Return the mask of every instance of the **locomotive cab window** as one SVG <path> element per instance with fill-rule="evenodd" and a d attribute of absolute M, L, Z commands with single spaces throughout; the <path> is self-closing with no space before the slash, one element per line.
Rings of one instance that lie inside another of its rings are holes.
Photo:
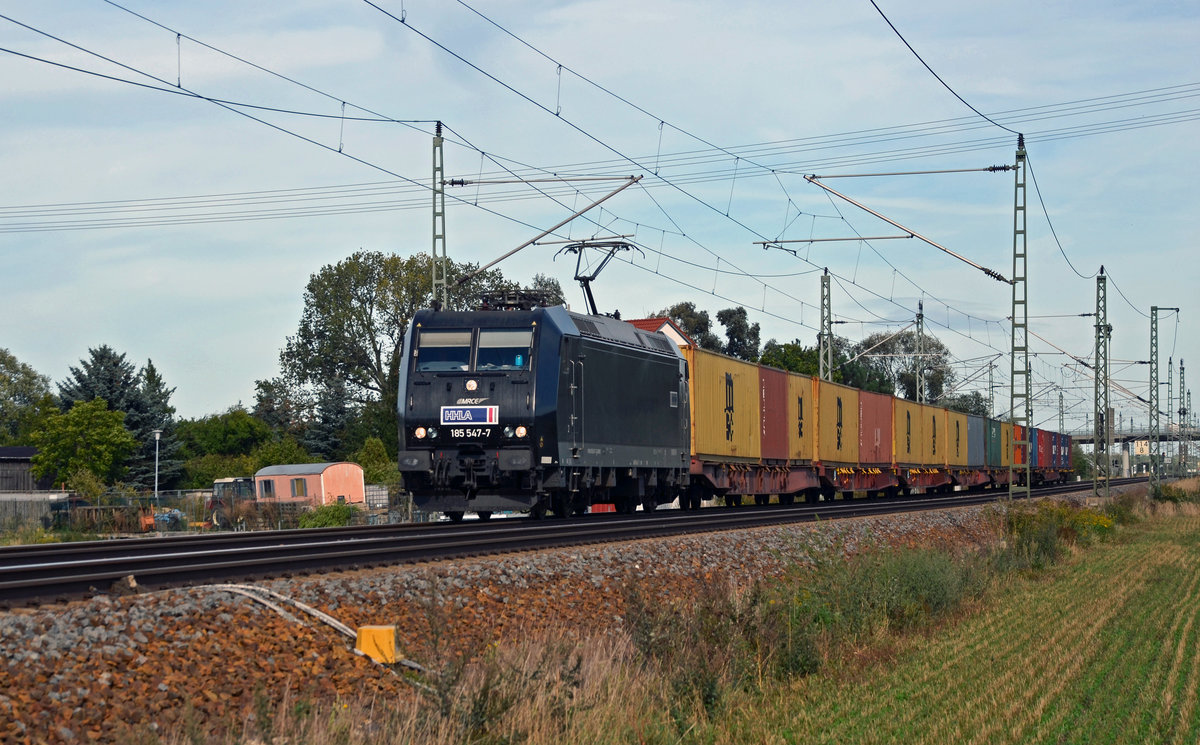
<path fill-rule="evenodd" d="M 490 330 L 484 329 L 479 332 L 478 350 L 476 358 L 475 371 L 504 370 L 524 370 L 529 368 L 530 354 L 532 339 L 532 330 L 527 329 L 521 330 L 506 329 L 502 330 Z"/>
<path fill-rule="evenodd" d="M 418 347 L 416 355 L 416 371 L 421 372 L 463 371 L 469 370 L 471 346 L 471 331 L 435 331 L 420 331 L 418 339 Z"/>

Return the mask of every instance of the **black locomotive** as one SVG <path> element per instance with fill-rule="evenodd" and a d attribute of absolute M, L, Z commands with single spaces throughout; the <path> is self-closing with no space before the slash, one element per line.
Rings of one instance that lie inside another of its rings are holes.
<path fill-rule="evenodd" d="M 613 503 L 619 511 L 649 510 L 674 500 L 689 481 L 690 431 L 687 364 L 676 345 L 663 334 L 646 332 L 607 316 L 574 314 L 562 307 L 538 307 L 521 299 L 499 304 L 506 309 L 467 311 L 420 310 L 414 317 L 404 341 L 399 402 L 400 469 L 419 509 L 444 512 L 455 520 L 472 510 L 485 520 L 495 510 L 528 510 L 539 516 L 550 510 L 561 516 L 581 513 L 594 503 Z"/>

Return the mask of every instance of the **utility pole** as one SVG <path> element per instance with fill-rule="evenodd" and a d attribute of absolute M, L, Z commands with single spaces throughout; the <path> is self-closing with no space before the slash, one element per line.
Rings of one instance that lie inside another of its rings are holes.
<path fill-rule="evenodd" d="M 918 301 L 918 312 L 916 316 L 916 351 L 915 362 L 916 402 L 922 404 L 926 402 L 925 385 L 925 362 L 923 352 L 923 301 Z"/>
<path fill-rule="evenodd" d="M 1168 416 L 1167 433 L 1167 449 L 1169 453 L 1169 445 L 1173 437 L 1174 411 L 1173 383 L 1174 375 L 1173 358 L 1169 357 L 1168 363 L 1167 380 L 1168 393 L 1167 398 L 1167 412 Z M 1173 467 L 1173 458 L 1168 458 L 1168 463 Z M 1172 469 L 1168 468 L 1168 472 Z"/>
<path fill-rule="evenodd" d="M 1111 468 L 1109 449 L 1111 427 L 1109 405 L 1109 342 L 1111 334 L 1111 326 L 1107 324 L 1106 293 L 1107 279 L 1102 265 L 1097 277 L 1094 374 L 1095 413 L 1094 450 L 1096 471 L 1093 482 L 1093 497 L 1098 496 L 1098 484 L 1103 480 L 1105 497 L 1109 496 L 1109 480 Z"/>
<path fill-rule="evenodd" d="M 1065 433 L 1065 413 L 1063 392 L 1060 390 L 1058 394 L 1058 407 L 1059 411 L 1058 422 L 1058 430 L 1060 434 Z"/>
<path fill-rule="evenodd" d="M 995 403 L 994 405 L 994 374 L 995 364 L 994 363 L 989 363 L 988 375 L 988 417 L 991 418 L 994 416 Z"/>
<path fill-rule="evenodd" d="M 1185 382 L 1185 367 L 1183 358 L 1181 358 L 1179 368 L 1179 423 L 1180 443 L 1179 447 L 1180 459 L 1180 477 L 1186 478 L 1188 471 L 1188 459 L 1189 455 L 1188 428 L 1189 423 L 1188 416 L 1190 402 L 1185 394 L 1186 389 Z"/>
<path fill-rule="evenodd" d="M 447 280 L 448 262 L 445 226 L 445 189 L 442 123 L 438 121 L 435 127 L 435 134 L 433 140 L 433 230 L 432 261 L 432 295 L 435 305 L 439 303 L 442 308 L 448 308 L 448 285 Z"/>
<path fill-rule="evenodd" d="M 821 330 L 819 336 L 819 374 L 821 379 L 825 381 L 832 381 L 833 355 L 830 280 L 827 267 L 821 278 Z"/>
<path fill-rule="evenodd" d="M 1160 494 L 1162 471 L 1164 462 L 1161 441 L 1159 391 L 1160 386 L 1159 369 L 1158 312 L 1163 311 L 1179 312 L 1179 308 L 1160 308 L 1152 305 L 1151 312 L 1150 346 L 1149 401 L 1150 416 L 1149 425 L 1149 456 L 1150 460 L 1149 473 L 1149 483 L 1151 496 L 1156 497 Z"/>
<path fill-rule="evenodd" d="M 1014 214 L 1012 292 L 1011 316 L 1012 320 L 1012 342 L 1010 360 L 1010 421 L 1014 427 L 1013 454 L 1009 469 L 1009 499 L 1021 496 L 1029 498 L 1031 485 L 1030 429 L 1033 417 L 1030 366 L 1028 351 L 1028 310 L 1026 206 L 1026 154 L 1023 135 L 1018 134 L 1014 188 Z M 1016 454 L 1023 449 L 1025 455 L 1023 464 L 1015 464 Z M 1019 425 L 1022 429 L 1019 438 L 1016 429 Z"/>

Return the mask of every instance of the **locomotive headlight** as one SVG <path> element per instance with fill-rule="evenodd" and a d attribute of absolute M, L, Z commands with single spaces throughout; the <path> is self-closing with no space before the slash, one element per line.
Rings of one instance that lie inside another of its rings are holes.
<path fill-rule="evenodd" d="M 414 436 L 418 439 L 424 439 L 427 433 L 425 427 L 417 427 L 414 431 Z"/>
<path fill-rule="evenodd" d="M 510 426 L 506 426 L 503 430 L 504 437 L 511 438 L 514 436 L 514 429 Z"/>
<path fill-rule="evenodd" d="M 465 382 L 465 387 L 467 391 L 476 391 L 478 387 L 478 383 L 475 379 L 470 379 Z"/>
<path fill-rule="evenodd" d="M 516 437 L 520 438 L 524 438 L 527 434 L 527 428 L 522 425 L 515 428 L 515 433 Z"/>

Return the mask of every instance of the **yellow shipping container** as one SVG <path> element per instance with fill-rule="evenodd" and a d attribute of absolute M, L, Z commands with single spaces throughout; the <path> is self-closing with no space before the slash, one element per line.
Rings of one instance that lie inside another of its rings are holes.
<path fill-rule="evenodd" d="M 922 465 L 925 459 L 923 435 L 925 428 L 920 404 L 896 397 L 894 401 L 893 422 L 894 437 L 893 442 L 893 458 L 895 463 L 901 465 Z"/>
<path fill-rule="evenodd" d="M 1012 462 L 1013 450 L 1013 425 L 1009 422 L 1001 422 L 1001 439 L 1002 443 L 1001 456 L 1001 466 L 1006 467 L 1010 466 Z"/>
<path fill-rule="evenodd" d="M 815 403 L 813 378 L 792 373 L 788 377 L 789 455 L 790 459 L 809 461 L 813 459 L 817 427 L 817 409 Z"/>
<path fill-rule="evenodd" d="M 758 460 L 760 456 L 759 373 L 756 365 L 703 350 L 684 348 L 683 351 L 689 363 L 692 412 L 692 446 L 694 455 L 706 458 Z"/>
<path fill-rule="evenodd" d="M 948 440 L 947 445 L 948 465 L 958 467 L 967 465 L 968 451 L 968 433 L 967 414 L 954 411 L 947 411 L 947 432 Z"/>
<path fill-rule="evenodd" d="M 818 420 L 814 459 L 826 463 L 836 463 L 857 464 L 859 457 L 859 403 L 858 390 L 838 384 L 814 379 L 814 384 L 817 390 Z"/>
<path fill-rule="evenodd" d="M 928 467 L 945 467 L 948 461 L 949 439 L 947 435 L 947 411 L 942 408 L 922 403 L 921 408 L 924 431 L 922 464 Z"/>

